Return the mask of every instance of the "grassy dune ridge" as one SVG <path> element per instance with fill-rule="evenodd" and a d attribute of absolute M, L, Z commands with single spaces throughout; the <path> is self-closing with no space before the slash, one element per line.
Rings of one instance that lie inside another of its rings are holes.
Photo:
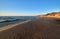
<path fill-rule="evenodd" d="M 58 21 L 56 21 L 56 18 L 46 17 L 39 17 L 39 18 L 32 20 L 32 21 L 21 24 L 18 25 L 14 27 L 0 32 L 0 39 L 60 39 L 60 23 L 59 25 Z"/>

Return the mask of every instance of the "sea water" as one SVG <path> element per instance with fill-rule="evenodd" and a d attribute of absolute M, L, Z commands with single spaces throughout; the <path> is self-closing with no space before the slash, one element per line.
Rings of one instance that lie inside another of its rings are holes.
<path fill-rule="evenodd" d="M 36 18 L 36 16 L 0 16 L 0 28 L 11 24 L 19 23 L 24 21 L 31 20 Z"/>

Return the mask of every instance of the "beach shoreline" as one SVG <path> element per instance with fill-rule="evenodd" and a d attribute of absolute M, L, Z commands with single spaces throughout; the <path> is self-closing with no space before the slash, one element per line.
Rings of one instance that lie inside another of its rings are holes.
<path fill-rule="evenodd" d="M 39 19 L 39 17 L 36 19 L 34 19 L 28 22 L 26 20 L 25 24 L 24 22 L 21 24 L 19 24 L 15 26 L 14 27 L 9 29 L 3 30 L 0 32 L 0 39 L 33 39 L 31 38 L 36 39 L 60 39 L 59 35 L 60 37 L 60 24 L 56 23 L 57 21 L 56 22 L 55 18 L 50 18 L 52 17 L 48 18 L 50 17 L 40 17 Z"/>
<path fill-rule="evenodd" d="M 6 30 L 14 27 L 21 24 L 31 21 L 32 20 L 29 20 L 25 21 L 18 23 L 8 25 L 4 27 L 0 28 L 0 31 Z"/>

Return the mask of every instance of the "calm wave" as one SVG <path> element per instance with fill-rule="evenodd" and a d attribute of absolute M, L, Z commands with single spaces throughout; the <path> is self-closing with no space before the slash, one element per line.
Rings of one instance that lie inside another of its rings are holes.
<path fill-rule="evenodd" d="M 31 20 L 36 18 L 36 16 L 0 16 L 0 27 L 1 27 L 11 24 L 22 22 L 27 20 Z"/>

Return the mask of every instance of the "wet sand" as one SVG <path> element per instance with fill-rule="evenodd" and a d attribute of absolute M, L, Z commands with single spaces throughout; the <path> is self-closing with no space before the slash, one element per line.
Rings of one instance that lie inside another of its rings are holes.
<path fill-rule="evenodd" d="M 60 39 L 60 24 L 59 23 L 60 21 L 57 21 L 56 18 L 48 17 L 40 17 L 31 21 L 25 22 L 21 24 L 14 25 L 14 27 L 9 28 L 7 27 L 3 30 L 0 31 L 0 39 Z M 57 17 L 57 19 L 58 19 L 58 18 Z M 12 25 L 11 24 L 11 26 L 12 26 Z M 7 28 L 9 29 L 6 29 Z"/>

